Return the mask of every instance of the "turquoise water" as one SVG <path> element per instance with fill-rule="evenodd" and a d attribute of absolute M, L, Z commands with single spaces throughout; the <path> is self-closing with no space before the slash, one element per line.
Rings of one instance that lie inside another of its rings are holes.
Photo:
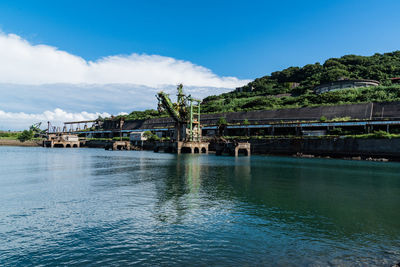
<path fill-rule="evenodd" d="M 342 266 L 385 266 L 400 262 L 400 164 L 321 159 L 257 156 L 236 158 L 199 155 L 182 155 L 129 151 L 106 151 L 99 149 L 57 149 L 10 147 L 0 147 L 0 266 L 51 266 L 55 265 L 84 266 L 215 266 Z"/>

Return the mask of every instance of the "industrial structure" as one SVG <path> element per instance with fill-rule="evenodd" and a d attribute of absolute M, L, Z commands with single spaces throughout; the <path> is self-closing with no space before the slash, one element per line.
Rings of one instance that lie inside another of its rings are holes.
<path fill-rule="evenodd" d="M 376 130 L 383 130 L 395 133 L 400 132 L 400 102 L 386 102 L 382 103 L 368 103 L 328 106 L 310 107 L 287 109 L 240 112 L 221 113 L 215 114 L 202 114 L 200 127 L 201 131 L 202 140 L 207 140 L 217 135 L 219 127 L 218 122 L 220 118 L 224 117 L 227 123 L 224 135 L 234 136 L 257 135 L 269 135 L 273 136 L 294 135 L 310 135 L 310 131 L 324 131 L 328 134 L 339 127 L 345 130 L 361 133 L 367 133 Z M 160 137 L 173 137 L 175 133 L 176 120 L 171 117 L 161 117 L 159 118 L 137 120 L 125 120 L 122 126 L 119 120 L 106 120 L 98 127 L 85 130 L 71 131 L 64 132 L 69 133 L 80 134 L 82 137 L 95 138 L 129 137 L 130 133 L 142 133 L 148 131 L 152 132 Z M 52 129 L 63 129 L 59 127 L 50 127 L 50 133 L 58 133 Z M 323 116 L 327 121 L 320 121 Z"/>
<path fill-rule="evenodd" d="M 200 104 L 201 100 L 196 99 L 190 96 L 186 96 L 182 91 L 183 86 L 181 83 L 177 88 L 178 93 L 177 96 L 177 102 L 173 104 L 168 94 L 162 91 L 157 94 L 156 96 L 158 100 L 158 111 L 161 112 L 166 111 L 171 117 L 175 122 L 175 133 L 172 140 L 179 142 L 180 141 L 201 142 L 200 108 Z"/>
<path fill-rule="evenodd" d="M 172 103 L 169 95 L 161 91 L 156 96 L 159 102 L 158 105 L 158 111 L 161 112 L 166 111 L 174 121 L 174 130 L 172 142 L 158 142 L 155 146 L 154 151 L 162 150 L 167 151 L 181 153 L 185 152 L 190 153 L 208 153 L 210 142 L 202 139 L 202 126 L 200 122 L 201 115 L 200 100 L 184 94 L 182 89 L 184 85 L 180 84 L 177 88 L 177 103 Z M 239 147 L 246 150 L 246 155 L 250 155 L 250 144 L 245 145 L 237 142 L 234 143 L 228 142 L 222 138 L 219 138 L 214 140 L 221 145 L 216 146 L 217 150 L 221 147 L 221 151 L 217 151 L 217 154 L 221 154 L 225 150 L 234 151 L 230 154 L 237 156 Z M 233 147 L 233 150 L 229 150 L 229 148 Z"/>
<path fill-rule="evenodd" d="M 337 81 L 332 82 L 319 85 L 314 88 L 314 92 L 317 94 L 320 94 L 332 91 L 336 91 L 344 89 L 352 88 L 365 87 L 374 86 L 378 86 L 380 83 L 378 81 L 372 80 L 367 80 L 363 79 L 355 80 L 342 79 Z"/>
<path fill-rule="evenodd" d="M 80 146 L 80 141 L 78 137 L 78 135 L 72 134 L 48 134 L 47 140 L 43 140 L 43 147 L 48 147 L 52 148 L 56 147 L 67 148 L 79 148 Z"/>
<path fill-rule="evenodd" d="M 153 151 L 157 152 L 161 149 L 165 151 L 175 152 L 179 154 L 182 152 L 199 153 L 208 153 L 209 142 L 204 142 L 202 139 L 202 133 L 200 121 L 201 116 L 200 115 L 201 112 L 200 105 L 201 100 L 191 97 L 191 95 L 187 96 L 183 93 L 183 86 L 181 83 L 177 88 L 177 102 L 173 103 L 170 98 L 169 95 L 162 91 L 157 94 L 156 96 L 158 100 L 158 111 L 161 112 L 166 111 L 174 121 L 174 129 L 171 142 L 157 142 Z"/>
<path fill-rule="evenodd" d="M 191 105 L 189 101 L 182 105 L 172 102 L 168 95 L 160 92 L 157 96 L 160 100 L 160 110 L 166 110 L 171 117 L 164 117 L 136 120 L 110 119 L 96 123 L 97 126 L 89 127 L 85 130 L 77 130 L 62 132 L 62 127 L 49 127 L 50 133 L 55 129 L 58 133 L 78 135 L 82 138 L 108 139 L 110 141 L 94 141 L 90 143 L 96 147 L 103 147 L 106 142 L 111 149 L 126 149 L 119 143 L 111 147 L 112 142 L 130 140 L 131 150 L 135 146 L 145 149 L 152 149 L 159 151 L 197 153 L 206 153 L 220 149 L 220 153 L 235 154 L 237 144 L 233 141 L 242 142 L 248 140 L 251 145 L 247 152 L 242 145 L 241 150 L 243 154 L 258 153 L 265 153 L 283 150 L 283 142 L 290 143 L 291 151 L 297 151 L 300 143 L 310 143 L 306 140 L 327 140 L 331 138 L 338 140 L 347 139 L 353 135 L 371 133 L 378 131 L 400 134 L 400 102 L 382 102 L 299 108 L 211 114 L 200 114 L 200 109 L 195 102 Z M 145 139 L 144 132 L 150 132 L 160 138 L 160 142 Z M 224 144 L 221 134 L 221 117 L 226 121 L 222 135 L 228 139 L 231 144 Z M 181 100 L 189 98 L 183 96 L 182 91 L 178 89 Z M 312 138 L 316 136 L 331 136 L 327 138 Z M 328 155 L 330 150 L 326 149 L 324 153 Z M 379 155 L 385 155 L 380 152 L 375 152 Z M 283 139 L 287 141 L 272 141 Z M 353 151 L 358 151 L 354 146 Z"/>

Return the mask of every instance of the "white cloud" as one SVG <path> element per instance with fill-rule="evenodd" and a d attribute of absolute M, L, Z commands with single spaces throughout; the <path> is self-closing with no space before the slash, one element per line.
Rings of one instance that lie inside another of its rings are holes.
<path fill-rule="evenodd" d="M 89 61 L 48 45 L 34 45 L 14 34 L 0 34 L 0 82 L 16 84 L 40 84 L 59 83 L 78 84 L 82 83 L 93 84 L 110 84 L 117 83 L 143 85 L 151 87 L 159 87 L 165 85 L 173 85 L 181 83 L 188 86 L 227 88 L 233 88 L 244 85 L 247 81 L 232 77 L 220 77 L 207 68 L 196 65 L 190 62 L 157 55 L 138 54 L 110 56 L 94 61 Z"/>
<path fill-rule="evenodd" d="M 43 126 L 40 128 L 45 128 L 47 121 L 51 121 L 52 124 L 56 126 L 62 125 L 63 122 L 70 121 L 74 121 L 93 120 L 98 118 L 99 116 L 106 117 L 111 115 L 107 113 L 89 113 L 84 111 L 79 113 L 70 113 L 58 108 L 57 108 L 52 111 L 47 110 L 42 113 L 36 114 L 20 112 L 6 112 L 0 109 L 0 130 L 9 130 L 8 125 L 12 125 L 12 130 L 21 130 L 27 128 L 34 123 L 41 122 Z"/>
<path fill-rule="evenodd" d="M 20 129 L 25 128 L 35 122 L 49 120 L 55 123 L 65 121 L 90 119 L 99 114 L 117 114 L 123 112 L 128 113 L 134 110 L 142 110 L 150 108 L 156 108 L 157 102 L 155 95 L 161 89 L 175 95 L 176 84 L 183 83 L 185 92 L 197 98 L 201 98 L 230 91 L 249 82 L 233 77 L 221 77 L 213 73 L 210 69 L 185 61 L 163 56 L 139 54 L 109 56 L 93 61 L 88 61 L 80 57 L 47 45 L 34 45 L 14 34 L 5 34 L 0 32 L 0 129 Z"/>
<path fill-rule="evenodd" d="M 107 112 L 111 114 L 117 114 L 121 112 L 130 112 L 134 110 L 155 109 L 157 106 L 157 100 L 155 96 L 159 89 L 151 87 L 126 84 L 85 85 L 59 84 L 33 85 L 4 84 L 0 84 L 0 90 L 1 94 L 0 101 L 0 109 L 10 112 L 16 112 L 23 111 L 27 113 L 40 113 L 46 110 L 52 110 L 56 108 L 61 108 L 69 112 L 80 112 L 83 110 L 93 113 L 98 112 Z M 222 93 L 227 89 L 219 88 L 185 87 L 183 91 L 198 98 L 202 98 L 208 95 Z M 171 98 L 174 99 L 176 92 L 176 86 L 172 85 L 163 87 L 163 90 L 171 94 Z"/>

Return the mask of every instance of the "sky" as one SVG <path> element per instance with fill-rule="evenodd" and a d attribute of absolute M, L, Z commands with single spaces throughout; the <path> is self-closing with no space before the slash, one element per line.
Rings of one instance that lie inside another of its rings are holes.
<path fill-rule="evenodd" d="M 93 119 L 100 115 L 107 116 L 156 107 L 155 93 L 160 90 L 173 93 L 177 83 L 183 83 L 185 91 L 199 98 L 230 91 L 255 79 L 290 66 L 301 66 L 348 54 L 369 55 L 399 50 L 400 42 L 399 0 L 349 0 L 313 1 L 309 0 L 263 1 L 208 0 L 196 1 L 127 1 L 79 0 L 37 1 L 1 0 L 0 5 L 0 125 L 0 130 L 21 130 L 38 121 L 59 123 L 63 121 Z"/>

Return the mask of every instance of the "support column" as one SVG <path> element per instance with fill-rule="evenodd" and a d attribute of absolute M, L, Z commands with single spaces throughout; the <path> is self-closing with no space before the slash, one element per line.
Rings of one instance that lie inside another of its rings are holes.
<path fill-rule="evenodd" d="M 177 154 L 181 154 L 182 143 L 178 141 L 177 143 L 176 141 L 176 148 Z"/>

